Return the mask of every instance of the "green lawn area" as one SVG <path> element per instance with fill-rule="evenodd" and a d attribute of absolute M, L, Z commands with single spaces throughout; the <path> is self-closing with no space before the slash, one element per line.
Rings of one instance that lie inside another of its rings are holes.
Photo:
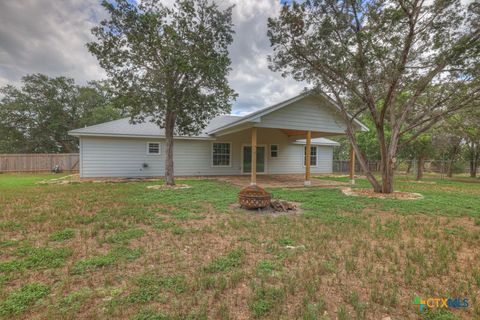
<path fill-rule="evenodd" d="M 239 210 L 234 206 L 239 188 L 213 180 L 183 180 L 191 189 L 157 190 L 145 188 L 158 182 L 52 184 L 39 186 L 38 181 L 59 176 L 41 175 L 0 174 L 0 318 L 73 319 L 252 319 L 381 319 L 388 316 L 392 319 L 479 319 L 480 313 L 480 180 L 453 181 L 427 177 L 424 184 L 397 178 L 395 190 L 421 193 L 425 199 L 409 201 L 347 197 L 336 188 L 269 189 L 276 198 L 300 202 L 301 213 L 282 215 L 263 214 Z M 413 302 L 416 297 L 468 298 L 469 308 L 421 312 Z M 358 179 L 358 187 L 368 187 L 366 180 Z M 320 177 L 347 181 L 346 178 Z"/>

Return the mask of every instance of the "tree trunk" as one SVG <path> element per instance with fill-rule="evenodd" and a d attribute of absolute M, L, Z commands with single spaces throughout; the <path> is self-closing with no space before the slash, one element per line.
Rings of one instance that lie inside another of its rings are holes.
<path fill-rule="evenodd" d="M 375 192 L 381 192 L 382 188 L 381 189 L 381 185 L 377 180 L 371 171 L 367 161 L 366 158 L 365 154 L 361 151 L 351 130 L 349 128 L 346 132 L 352 147 L 353 147 L 359 163 L 361 168 L 367 179 L 371 184 L 373 187 Z"/>
<path fill-rule="evenodd" d="M 173 137 L 174 133 L 175 123 L 176 116 L 174 112 L 167 111 L 166 117 L 165 128 L 165 134 L 166 146 L 165 151 L 166 155 L 165 160 L 165 181 L 166 185 L 175 185 L 174 176 L 173 148 L 174 142 Z"/>
<path fill-rule="evenodd" d="M 385 193 L 386 194 L 391 193 L 393 192 L 394 170 L 394 166 L 393 157 L 389 154 L 387 154 L 386 158 L 381 160 L 382 162 L 381 168 L 382 178 L 382 184 L 381 193 Z"/>
<path fill-rule="evenodd" d="M 469 143 L 470 166 L 470 177 L 475 178 L 477 177 L 477 170 L 479 165 L 480 159 L 480 149 L 479 145 L 472 141 L 472 142 Z"/>
<path fill-rule="evenodd" d="M 451 178 L 453 175 L 453 166 L 454 160 L 450 160 L 448 161 L 447 172 L 447 177 Z"/>
<path fill-rule="evenodd" d="M 412 160 L 408 160 L 408 164 L 406 172 L 406 175 L 410 174 L 411 169 L 412 165 L 413 160 L 412 162 Z"/>
<path fill-rule="evenodd" d="M 475 178 L 477 177 L 477 172 L 479 164 L 479 154 L 477 154 L 472 160 L 471 158 L 470 165 L 470 177 Z"/>
<path fill-rule="evenodd" d="M 417 181 L 422 179 L 423 177 L 424 165 L 424 161 L 425 163 L 424 157 L 419 157 L 418 162 L 417 175 L 416 179 Z"/>

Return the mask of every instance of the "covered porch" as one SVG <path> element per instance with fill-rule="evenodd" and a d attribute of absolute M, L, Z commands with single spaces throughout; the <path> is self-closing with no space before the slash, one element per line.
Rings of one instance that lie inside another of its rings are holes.
<path fill-rule="evenodd" d="M 220 126 L 209 132 L 220 141 L 224 139 L 228 141 L 232 134 L 242 134 L 243 145 L 241 153 L 241 174 L 249 174 L 249 185 L 259 185 L 265 187 L 265 182 L 276 186 L 280 183 L 288 184 L 288 178 L 293 179 L 292 184 L 298 187 L 301 180 L 301 186 L 321 185 L 322 181 L 318 179 L 312 179 L 312 174 L 330 173 L 332 169 L 333 148 L 327 153 L 323 153 L 324 158 L 319 162 L 320 153 L 318 147 L 322 140 L 327 140 L 331 143 L 337 144 L 327 138 L 345 135 L 347 128 L 346 122 L 340 115 L 335 105 L 325 97 L 317 94 L 306 93 L 265 109 L 260 110 L 230 123 Z M 355 155 L 351 147 L 350 154 L 350 181 L 354 182 Z M 356 119 L 352 119 L 355 130 L 364 131 L 369 130 Z M 276 174 L 278 173 L 295 173 L 295 175 L 272 176 L 268 181 L 262 177 L 266 174 Z M 270 164 L 266 159 L 266 148 L 270 147 Z M 242 177 L 239 181 L 244 187 L 247 177 Z M 266 143 L 270 139 L 270 144 Z"/>
<path fill-rule="evenodd" d="M 305 144 L 304 165 L 304 175 L 270 175 L 268 179 L 261 175 L 258 175 L 257 169 L 258 165 L 257 151 L 258 141 L 258 127 L 253 127 L 249 129 L 251 133 L 251 139 L 250 170 L 250 185 L 255 185 L 259 184 L 264 187 L 268 187 L 264 182 L 275 185 L 273 186 L 289 185 L 289 179 L 291 180 L 290 187 L 300 187 L 299 182 L 303 179 L 303 187 L 316 186 L 325 186 L 325 182 L 318 179 L 311 180 L 312 176 L 311 170 L 312 162 L 312 156 L 317 156 L 317 151 L 312 152 L 312 138 L 316 138 L 335 135 L 338 135 L 334 133 L 297 130 L 279 128 L 277 129 L 287 136 L 290 141 L 300 141 L 304 140 Z M 351 185 L 355 183 L 355 158 L 356 158 L 354 149 L 351 146 L 350 151 L 349 176 Z M 333 180 L 331 185 L 335 184 Z M 316 163 L 315 159 L 312 163 Z"/>

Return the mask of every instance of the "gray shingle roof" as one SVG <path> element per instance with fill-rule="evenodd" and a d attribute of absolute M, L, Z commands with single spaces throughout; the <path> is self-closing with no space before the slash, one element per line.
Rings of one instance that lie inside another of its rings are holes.
<path fill-rule="evenodd" d="M 83 128 L 76 129 L 69 132 L 72 135 L 108 135 L 131 136 L 151 136 L 153 137 L 164 136 L 164 129 L 160 129 L 157 125 L 147 120 L 145 123 L 131 124 L 130 122 L 130 118 L 123 118 L 121 119 L 107 122 Z M 203 132 L 194 137 L 203 138 L 209 137 L 208 132 L 209 132 L 217 128 L 228 124 L 237 120 L 242 117 L 230 115 L 221 115 L 211 120 Z"/>

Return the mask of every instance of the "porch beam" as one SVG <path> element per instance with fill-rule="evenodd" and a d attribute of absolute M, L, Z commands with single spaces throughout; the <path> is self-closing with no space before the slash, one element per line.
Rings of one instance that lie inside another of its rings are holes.
<path fill-rule="evenodd" d="M 350 182 L 352 185 L 355 184 L 355 152 L 353 146 L 350 146 L 350 175 L 349 173 Z"/>
<path fill-rule="evenodd" d="M 306 168 L 305 175 L 305 180 L 304 185 L 306 186 L 310 186 L 311 184 L 310 178 L 311 174 L 311 170 L 310 166 L 311 162 L 311 131 L 307 131 L 306 136 L 306 148 L 305 153 L 306 157 L 305 170 Z"/>
<path fill-rule="evenodd" d="M 257 151 L 256 153 L 257 147 L 257 128 L 252 126 L 251 137 L 251 185 L 256 185 L 256 180 L 257 168 L 256 164 L 257 160 Z"/>

